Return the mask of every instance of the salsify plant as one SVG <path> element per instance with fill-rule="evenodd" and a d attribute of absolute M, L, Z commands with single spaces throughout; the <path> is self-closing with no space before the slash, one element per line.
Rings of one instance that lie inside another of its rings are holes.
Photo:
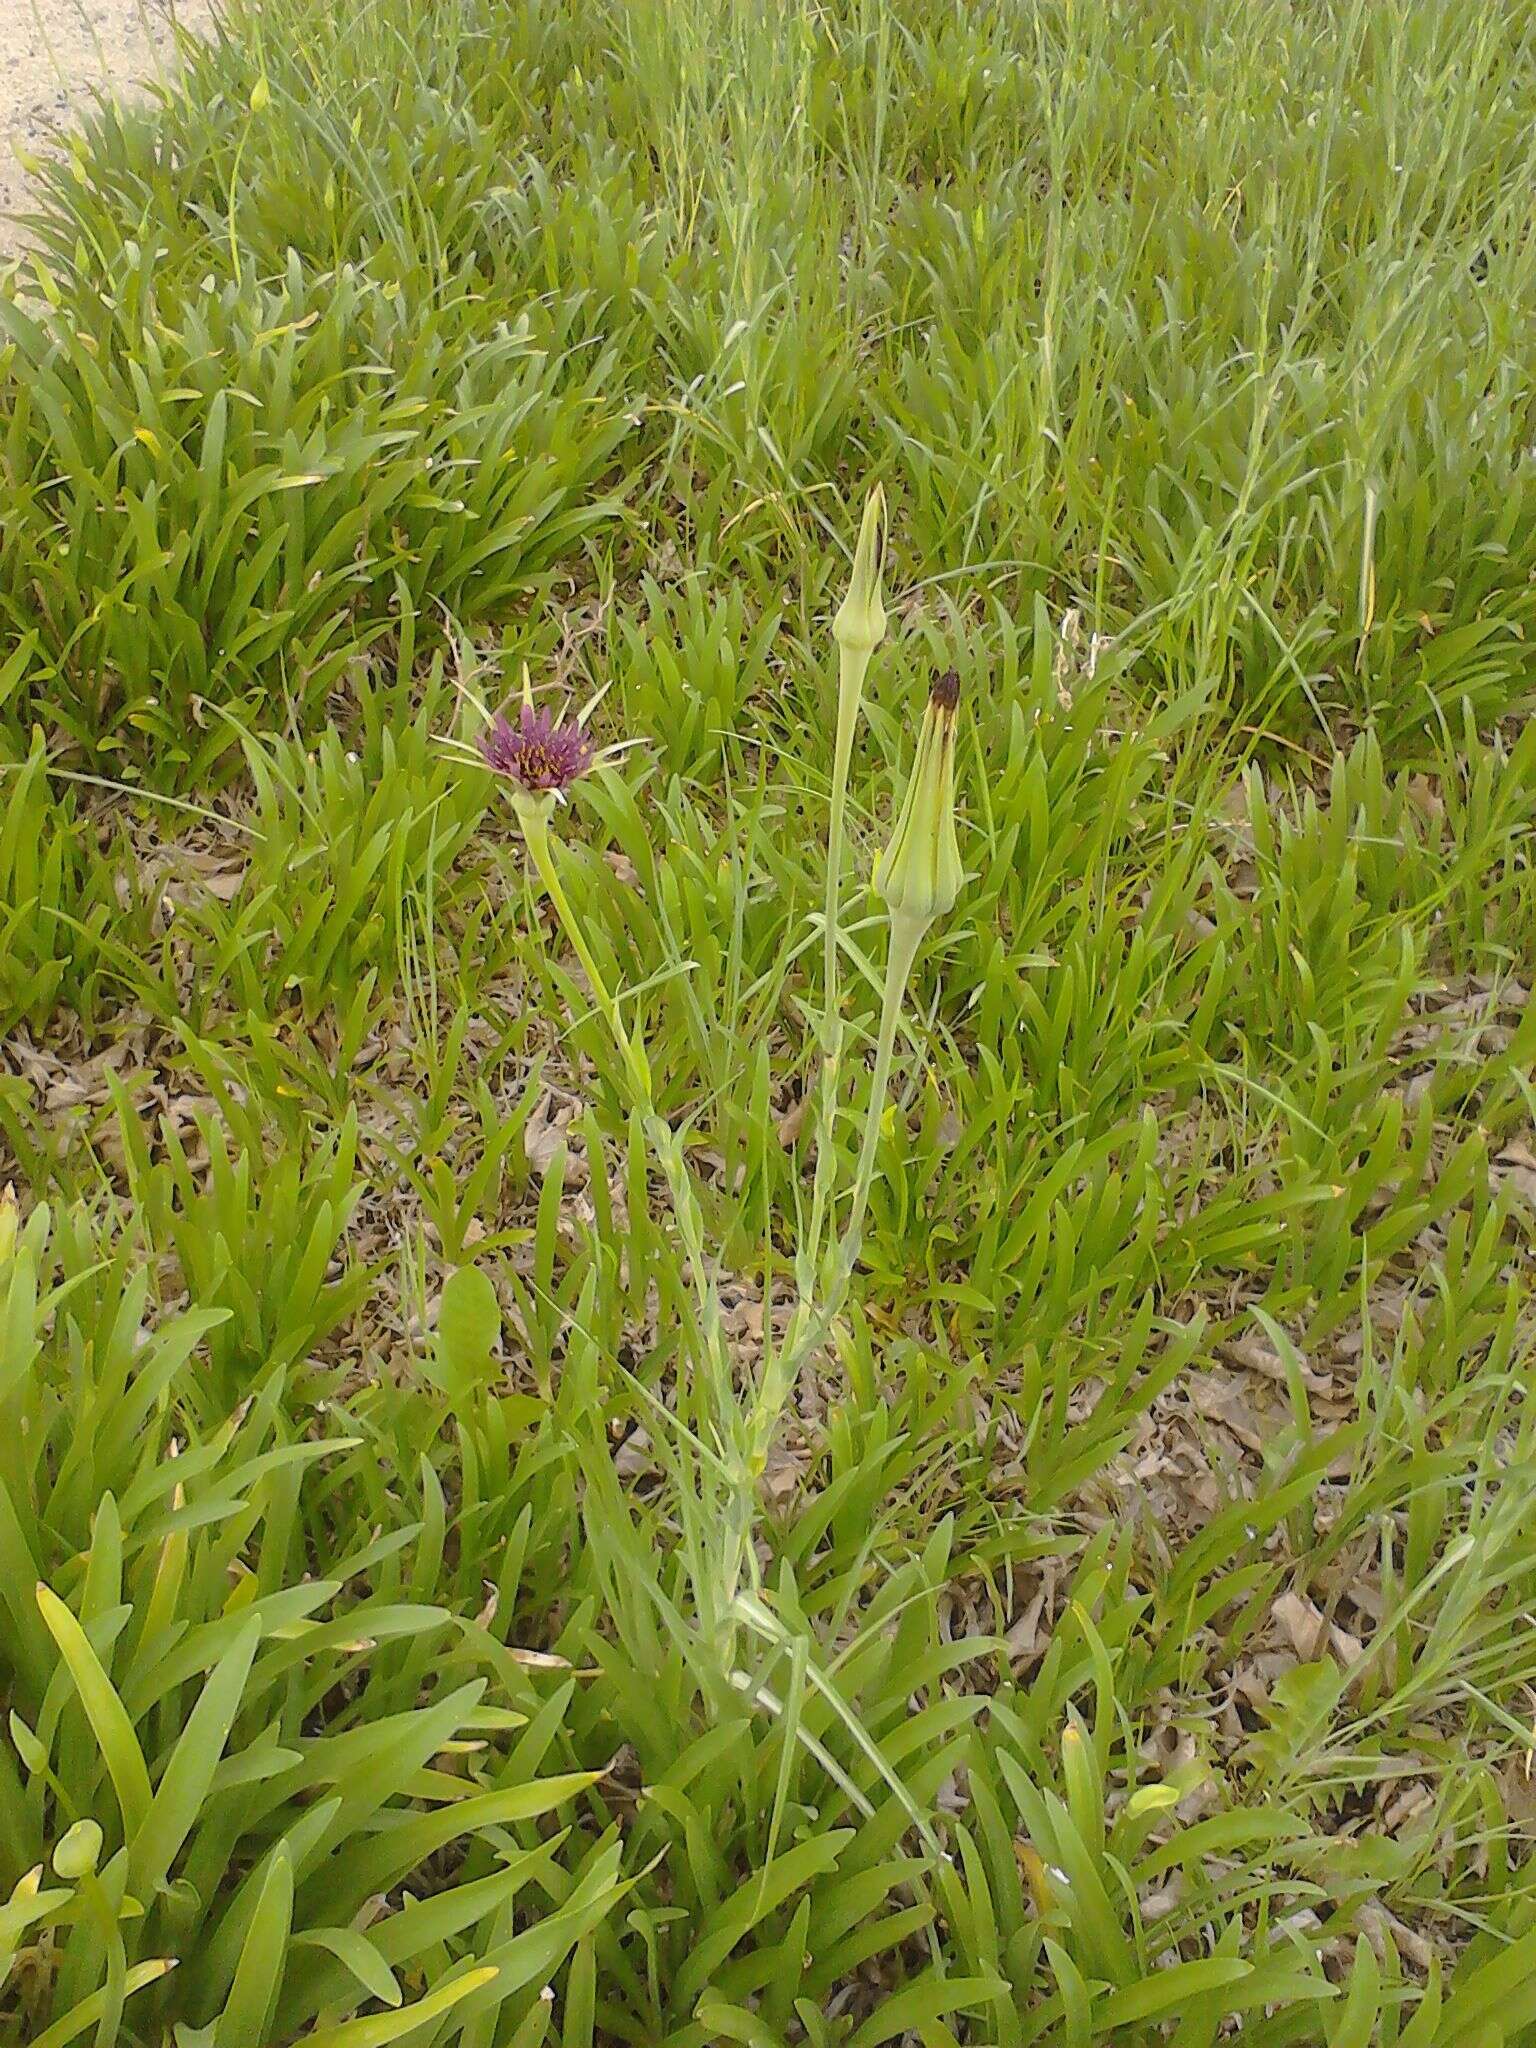
<path fill-rule="evenodd" d="M 815 1171 L 809 1217 L 795 1251 L 795 1304 L 782 1343 L 769 1341 L 756 1385 L 739 1389 L 697 1193 L 680 1137 L 658 1109 L 641 1029 L 626 1018 L 562 881 L 560 843 L 551 826 L 566 793 L 599 759 L 579 717 L 560 721 L 533 703 L 527 676 L 517 717 L 495 716 L 482 734 L 479 751 L 509 797 L 524 845 L 618 1053 L 631 1108 L 665 1186 L 692 1279 L 711 1440 L 689 1425 L 681 1397 L 676 1415 L 658 1405 L 658 1422 L 689 1459 L 700 1513 L 683 1517 L 683 1538 L 708 1662 L 737 1689 L 754 1689 L 735 1657 L 742 1627 L 781 1643 L 785 1637 L 761 1599 L 753 1539 L 757 1489 L 800 1373 L 828 1337 L 846 1301 L 857 1263 L 904 1002 L 917 953 L 931 924 L 952 908 L 964 879 L 955 831 L 954 744 L 961 679 L 951 668 L 932 683 L 906 793 L 873 880 L 888 914 L 886 965 L 872 1082 L 852 1176 L 839 1186 L 843 1153 L 834 1141 L 843 1079 L 844 1029 L 839 983 L 848 778 L 868 667 L 886 632 L 882 580 L 886 548 L 886 502 L 878 484 L 867 499 L 846 596 L 832 624 L 839 651 L 839 682 L 829 809 Z"/>

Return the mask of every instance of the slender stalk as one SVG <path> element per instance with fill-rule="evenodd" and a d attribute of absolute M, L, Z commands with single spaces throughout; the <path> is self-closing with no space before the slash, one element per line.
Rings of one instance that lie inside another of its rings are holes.
<path fill-rule="evenodd" d="M 843 1030 L 839 990 L 841 894 L 848 777 L 864 679 L 871 658 L 868 651 L 843 645 L 839 648 L 839 698 L 830 799 L 824 911 L 824 984 L 821 1063 L 817 1087 L 817 1152 L 813 1183 L 811 1226 L 805 1243 L 797 1249 L 796 1272 L 799 1303 L 807 1306 L 814 1289 L 835 1177 L 835 1125 L 842 1064 Z"/>
<path fill-rule="evenodd" d="M 894 911 L 890 921 L 888 954 L 873 1078 L 849 1214 L 842 1241 L 850 1265 L 857 1257 L 890 1077 L 897 1027 L 915 955 L 929 920 Z"/>
<path fill-rule="evenodd" d="M 841 899 L 849 769 L 865 677 L 886 626 L 880 586 L 885 542 L 883 493 L 876 483 L 866 502 L 847 595 L 832 624 L 839 647 L 839 689 L 829 814 L 824 925 L 824 990 L 817 1089 L 817 1152 L 809 1226 L 796 1250 L 796 1310 L 784 1345 L 775 1350 L 769 1335 L 756 1393 L 747 1406 L 738 1398 L 715 1284 L 705 1255 L 703 1218 L 681 1143 L 656 1107 L 645 1049 L 629 1031 L 564 890 L 547 828 L 551 798 L 514 798 L 531 857 L 619 1052 L 648 1145 L 666 1181 L 677 1226 L 692 1269 L 706 1372 L 711 1383 L 714 1427 L 725 1468 L 724 1499 L 712 1502 L 720 1543 L 717 1574 L 696 1573 L 700 1616 L 729 1663 L 734 1659 L 736 1605 L 745 1579 L 757 1570 L 753 1543 L 757 1487 L 802 1361 L 822 1340 L 845 1300 L 857 1255 L 904 991 L 926 919 L 893 916 L 875 1069 L 848 1225 L 834 1259 L 823 1248 L 835 1213 L 838 1166 L 836 1129 L 844 1034 L 839 991 Z M 546 738 L 532 731 L 526 711 L 523 744 Z M 689 1531 L 689 1551 L 702 1562 L 704 1552 Z M 831 1281 L 818 1306 L 818 1280 Z"/>
<path fill-rule="evenodd" d="M 765 1375 L 753 1416 L 751 1436 L 754 1457 L 763 1457 L 801 1365 L 823 1342 L 845 1302 L 861 1246 L 863 1224 L 889 1088 L 897 1031 L 915 954 L 930 920 L 899 912 L 892 915 L 875 1060 L 849 1214 L 833 1260 L 825 1271 L 819 1303 L 810 1291 L 803 1292 L 784 1344 Z"/>
<path fill-rule="evenodd" d="M 656 1107 L 648 1058 L 623 1022 L 620 1010 L 564 890 L 544 819 L 530 812 L 522 815 L 524 837 L 537 872 L 590 985 L 594 999 L 621 1056 L 634 1101 L 642 1117 L 647 1142 L 666 1183 L 673 1212 L 692 1273 L 706 1368 L 711 1382 L 718 1447 L 734 1478 L 724 1511 L 717 1585 L 699 1584 L 696 1589 L 710 1634 L 720 1639 L 727 1662 L 734 1661 L 734 1625 L 730 1617 L 747 1568 L 753 1560 L 751 1536 L 755 1479 L 758 1471 L 737 1402 L 719 1300 L 705 1246 L 703 1217 L 680 1140 Z"/>
<path fill-rule="evenodd" d="M 885 499 L 878 481 L 866 499 L 846 594 L 831 624 L 839 650 L 838 702 L 830 799 L 824 912 L 822 1058 L 817 1087 L 817 1157 L 813 1186 L 811 1223 L 797 1250 L 796 1273 L 799 1312 L 808 1313 L 835 1191 L 835 1132 L 843 1037 L 839 990 L 840 920 L 848 774 L 864 684 L 871 659 L 884 636 L 886 620 L 880 585 L 885 552 Z"/>
<path fill-rule="evenodd" d="M 828 846 L 824 922 L 824 1000 L 828 1018 L 838 1015 L 839 934 L 840 902 L 848 775 L 864 680 L 871 655 L 863 650 L 843 645 L 839 649 L 839 680 L 838 709 L 829 810 Z"/>
<path fill-rule="evenodd" d="M 544 888 L 554 906 L 564 932 L 584 970 L 594 998 L 625 1065 L 632 1086 L 646 1115 L 655 1115 L 648 1059 L 627 1032 L 617 1003 L 585 939 L 581 925 L 570 904 L 551 849 L 547 825 L 542 817 L 529 813 L 521 817 L 524 838 Z"/>

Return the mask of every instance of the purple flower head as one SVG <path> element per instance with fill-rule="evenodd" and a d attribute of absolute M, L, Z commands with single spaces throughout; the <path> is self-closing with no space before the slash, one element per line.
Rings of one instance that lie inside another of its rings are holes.
<path fill-rule="evenodd" d="M 516 723 L 499 714 L 481 737 L 480 747 L 488 767 L 529 792 L 562 792 L 590 768 L 592 757 L 591 744 L 578 724 L 556 722 L 548 712 L 523 703 Z"/>

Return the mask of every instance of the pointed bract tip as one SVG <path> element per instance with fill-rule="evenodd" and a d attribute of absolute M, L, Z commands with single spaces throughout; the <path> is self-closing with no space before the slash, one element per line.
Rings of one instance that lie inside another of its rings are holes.
<path fill-rule="evenodd" d="M 882 488 L 877 482 L 867 494 L 847 592 L 834 620 L 832 629 L 841 646 L 868 656 L 884 637 L 886 617 L 880 588 L 886 552 L 885 498 Z"/>
<path fill-rule="evenodd" d="M 959 693 L 959 673 L 949 670 L 934 680 L 920 730 L 916 757 L 891 838 L 875 869 L 874 885 L 893 915 L 925 925 L 951 910 L 965 879 L 957 842 L 954 795 L 955 710 Z"/>

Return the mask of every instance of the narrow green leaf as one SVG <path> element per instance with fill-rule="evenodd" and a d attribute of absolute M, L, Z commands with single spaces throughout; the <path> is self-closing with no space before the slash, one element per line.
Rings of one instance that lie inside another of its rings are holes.
<path fill-rule="evenodd" d="M 411 2005 L 389 2014 L 359 2018 L 335 2027 L 321 2029 L 306 2038 L 306 2048 L 384 2048 L 430 2020 L 435 2020 L 495 1980 L 499 1972 L 493 1967 L 474 1968 Z"/>
<path fill-rule="evenodd" d="M 213 2048 L 251 2048 L 251 2044 L 267 2041 L 282 1982 L 290 1934 L 294 1887 L 293 1868 L 285 1847 L 280 1845 L 272 1859 L 242 1947 L 228 1998 L 216 2024 Z"/>
<path fill-rule="evenodd" d="M 1008 1993 L 1006 1984 L 992 1976 L 944 1977 L 931 1971 L 885 2000 L 855 2032 L 848 2048 L 872 2048 L 909 2032 L 917 2031 L 949 2014 L 996 2003 Z"/>
<path fill-rule="evenodd" d="M 233 1724 L 260 1638 L 260 1624 L 252 1621 L 215 1667 L 190 1715 L 162 1776 L 143 1827 L 129 1844 L 131 1882 L 147 1895 L 160 1889 L 178 1852 L 201 1813 Z"/>
<path fill-rule="evenodd" d="M 453 1398 L 461 1397 L 488 1383 L 494 1372 L 493 1350 L 501 1331 L 501 1308 L 490 1277 L 477 1266 L 456 1268 L 443 1287 L 432 1351 L 435 1380 Z"/>
<path fill-rule="evenodd" d="M 401 2006 L 403 1994 L 393 1971 L 366 1936 L 351 1928 L 325 1927 L 305 1930 L 293 1936 L 293 1947 L 310 1946 L 324 1948 L 346 1967 L 372 1997 L 392 2008 Z"/>
<path fill-rule="evenodd" d="M 75 1615 L 41 1581 L 36 1588 L 37 1604 L 69 1670 L 112 1779 L 122 1814 L 125 1839 L 132 1842 L 153 1803 L 148 1771 L 130 1720 Z"/>
<path fill-rule="evenodd" d="M 80 2002 L 67 2014 L 33 2039 L 28 2048 L 64 2048 L 88 2028 L 98 2023 L 107 2009 L 110 1989 L 104 1987 Z M 126 1997 L 160 1980 L 177 1966 L 176 1958 L 161 1958 L 138 1964 L 128 1970 L 122 1984 L 122 1995 Z"/>
<path fill-rule="evenodd" d="M 1177 1964 L 1165 1970 L 1154 1971 L 1138 1983 L 1107 1994 L 1095 2008 L 1094 2027 L 1106 2030 L 1162 2016 L 1187 2000 L 1205 1992 L 1240 1982 L 1252 1974 L 1252 1964 L 1237 1958 L 1212 1957 Z"/>

